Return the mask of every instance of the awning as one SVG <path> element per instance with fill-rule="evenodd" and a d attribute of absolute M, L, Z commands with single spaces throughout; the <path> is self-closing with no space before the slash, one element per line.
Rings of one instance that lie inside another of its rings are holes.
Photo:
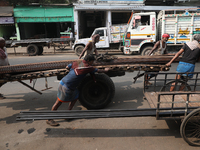
<path fill-rule="evenodd" d="M 73 8 L 71 7 L 47 6 L 41 7 L 27 6 L 21 6 L 14 8 L 14 14 L 15 20 L 17 23 L 24 22 L 74 22 Z"/>

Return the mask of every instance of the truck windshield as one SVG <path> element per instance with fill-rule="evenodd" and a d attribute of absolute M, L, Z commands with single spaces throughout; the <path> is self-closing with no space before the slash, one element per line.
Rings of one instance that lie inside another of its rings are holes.
<path fill-rule="evenodd" d="M 149 26 L 150 24 L 150 16 L 149 15 L 147 16 L 136 16 L 134 20 L 133 21 L 132 29 L 137 28 L 139 26 Z"/>
<path fill-rule="evenodd" d="M 96 30 L 94 34 L 99 34 L 100 36 L 104 36 L 104 30 Z"/>
<path fill-rule="evenodd" d="M 141 16 L 141 25 L 145 26 L 150 25 L 150 15 L 146 15 L 148 16 Z"/>

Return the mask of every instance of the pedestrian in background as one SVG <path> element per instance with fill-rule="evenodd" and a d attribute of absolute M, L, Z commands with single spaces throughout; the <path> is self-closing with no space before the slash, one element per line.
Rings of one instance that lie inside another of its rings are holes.
<path fill-rule="evenodd" d="M 74 42 L 74 40 L 70 40 L 70 47 L 71 49 Z M 70 31 L 70 38 L 73 38 L 73 33 L 71 29 L 70 29 L 69 33 Z"/>
<path fill-rule="evenodd" d="M 159 55 L 168 54 L 167 50 L 167 46 L 166 42 L 167 42 L 170 36 L 170 35 L 166 33 L 162 35 L 162 39 L 161 40 L 156 42 L 154 46 L 148 55 L 151 56 L 152 54 L 155 55 Z M 151 85 L 153 84 L 149 82 L 150 79 L 158 75 L 156 74 L 146 74 L 145 79 L 146 85 Z"/>
<path fill-rule="evenodd" d="M 170 36 L 170 35 L 166 33 L 162 35 L 162 39 L 161 40 L 156 42 L 154 46 L 148 55 L 150 56 L 154 51 L 154 55 L 159 55 L 168 54 L 167 49 L 167 43 L 166 43 L 168 40 Z"/>
<path fill-rule="evenodd" d="M 100 38 L 100 35 L 98 34 L 96 34 L 92 36 L 92 42 L 87 43 L 85 47 L 79 57 L 80 60 L 82 57 L 83 56 L 84 57 L 89 54 L 93 54 L 94 51 L 97 57 L 98 53 L 96 48 L 96 45 L 95 44 L 99 42 Z"/>
<path fill-rule="evenodd" d="M 178 66 L 177 67 L 176 72 L 178 73 L 194 72 L 195 67 L 195 63 L 200 60 L 200 43 L 199 45 L 200 39 L 200 34 L 195 34 L 193 37 L 193 41 L 189 42 L 186 43 L 176 54 L 171 60 L 171 61 L 166 64 L 166 66 L 170 66 L 173 61 L 177 58 L 183 53 L 183 55 L 179 62 Z M 177 79 L 181 79 L 185 80 L 185 77 L 193 78 L 193 74 L 192 73 L 190 74 L 177 74 L 175 78 Z M 172 85 L 170 89 L 170 91 L 173 91 L 175 87 L 175 83 L 172 83 Z M 179 90 L 183 90 L 185 86 L 183 85 L 182 84 Z"/>
<path fill-rule="evenodd" d="M 8 56 L 7 51 L 5 45 L 5 39 L 1 37 L 0 38 L 0 67 L 3 66 L 5 66 L 10 65 L 8 60 Z M 0 92 L 0 99 L 4 99 L 5 98 Z M 2 83 L 0 83 L 0 89 L 1 87 L 1 86 L 5 84 L 6 82 Z"/>

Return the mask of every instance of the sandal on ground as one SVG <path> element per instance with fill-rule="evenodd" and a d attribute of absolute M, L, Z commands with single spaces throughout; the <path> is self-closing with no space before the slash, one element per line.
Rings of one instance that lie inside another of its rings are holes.
<path fill-rule="evenodd" d="M 57 121 L 51 120 L 46 120 L 46 123 L 52 126 L 58 126 L 60 124 L 56 122 Z"/>
<path fill-rule="evenodd" d="M 5 99 L 7 97 L 4 97 L 1 93 L 0 95 L 0 99 Z"/>
<path fill-rule="evenodd" d="M 148 80 L 146 84 L 147 85 L 152 85 L 152 82 L 151 84 Z"/>

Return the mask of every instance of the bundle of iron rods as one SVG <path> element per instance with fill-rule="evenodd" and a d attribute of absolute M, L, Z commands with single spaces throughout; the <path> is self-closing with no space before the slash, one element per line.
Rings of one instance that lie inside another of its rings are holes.
<path fill-rule="evenodd" d="M 0 67 L 0 74 L 13 74 L 29 72 L 41 71 L 48 70 L 58 69 L 62 69 L 66 68 L 66 66 L 74 61 L 81 61 L 79 60 L 67 60 L 65 61 L 54 61 L 48 62 L 34 63 L 18 65 L 4 66 Z"/>
<path fill-rule="evenodd" d="M 149 116 L 156 116 L 156 108 L 141 108 L 139 109 L 113 109 L 93 110 L 68 110 L 50 111 L 46 110 L 34 111 L 23 111 L 17 116 L 16 120 L 22 120 L 20 121 L 27 120 L 37 120 L 56 119 L 80 119 L 99 118 L 107 118 L 126 117 L 130 117 Z M 173 114 L 179 116 L 184 115 L 185 111 L 185 108 L 179 107 L 181 108 L 174 108 L 174 110 Z M 160 112 L 159 115 L 170 115 L 172 111 L 171 108 L 160 108 Z"/>
<path fill-rule="evenodd" d="M 120 117 L 124 117 L 143 116 L 155 116 L 156 112 L 156 110 L 154 109 L 149 109 L 142 110 L 144 109 L 138 110 L 134 109 L 136 110 L 118 109 L 114 110 L 87 110 L 79 111 L 81 110 L 61 111 L 63 110 L 55 111 L 28 111 L 20 112 L 20 114 L 18 115 L 16 120 L 37 120 L 56 119 L 76 119 L 100 118 L 107 118 Z"/>
<path fill-rule="evenodd" d="M 0 67 L 0 74 L 14 74 L 30 72 L 40 71 L 56 69 L 63 69 L 69 64 L 75 61 L 81 61 L 80 59 L 78 60 L 73 60 L 55 61 L 47 62 L 35 63 L 18 65 L 4 66 Z M 113 65 L 111 66 L 120 65 L 127 66 L 131 64 L 146 64 L 154 66 L 155 65 L 163 65 L 170 61 L 172 57 L 173 56 L 136 56 L 132 57 L 128 57 L 118 58 L 108 62 L 97 61 L 92 65 L 98 68 L 103 68 Z"/>

